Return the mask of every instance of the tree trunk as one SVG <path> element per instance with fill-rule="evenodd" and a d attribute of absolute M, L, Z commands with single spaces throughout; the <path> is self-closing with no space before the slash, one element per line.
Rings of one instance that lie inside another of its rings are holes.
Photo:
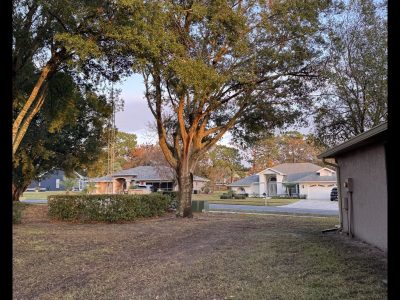
<path fill-rule="evenodd" d="M 182 170 L 178 170 L 178 184 L 179 190 L 178 195 L 180 204 L 177 213 L 177 217 L 190 218 L 194 217 L 193 216 L 191 206 L 192 193 L 193 187 L 193 174 L 191 173 L 182 172 Z"/>
<path fill-rule="evenodd" d="M 15 202 L 19 201 L 20 196 L 21 196 L 26 189 L 26 186 L 25 188 L 16 186 L 15 184 L 12 184 L 12 201 Z"/>

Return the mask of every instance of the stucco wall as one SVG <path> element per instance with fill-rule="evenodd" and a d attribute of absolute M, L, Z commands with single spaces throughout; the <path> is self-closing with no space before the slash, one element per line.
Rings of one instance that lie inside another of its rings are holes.
<path fill-rule="evenodd" d="M 319 172 L 321 177 L 322 176 L 331 176 L 335 174 L 335 172 L 334 171 L 330 171 L 330 170 L 323 168 L 325 169 L 321 169 Z"/>
<path fill-rule="evenodd" d="M 230 187 L 230 189 L 237 193 L 246 193 L 250 195 L 248 196 L 259 196 L 259 191 L 258 184 L 252 184 L 251 186 L 235 187 Z M 241 191 L 241 188 L 244 188 L 245 192 Z"/>
<path fill-rule="evenodd" d="M 349 196 L 343 186 L 346 178 L 353 178 L 352 211 L 352 231 L 354 236 L 374 245 L 386 251 L 387 249 L 387 184 L 384 146 L 381 144 L 375 144 L 351 152 L 337 158 L 337 161 L 340 168 L 340 183 L 342 187 L 342 199 Z M 343 223 L 344 231 L 348 232 L 348 211 L 342 208 L 343 216 Z"/>
<path fill-rule="evenodd" d="M 203 181 L 193 181 L 193 190 L 197 190 L 199 193 L 204 186 L 205 188 L 205 186 L 207 182 Z"/>
<path fill-rule="evenodd" d="M 95 184 L 95 189 L 90 193 L 95 194 L 107 194 L 112 193 L 112 183 L 110 182 L 98 182 L 96 183 Z"/>

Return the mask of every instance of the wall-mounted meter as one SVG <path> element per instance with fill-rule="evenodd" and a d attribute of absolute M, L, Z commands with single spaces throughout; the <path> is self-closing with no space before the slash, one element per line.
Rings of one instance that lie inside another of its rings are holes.
<path fill-rule="evenodd" d="M 345 178 L 344 184 L 344 188 L 349 192 L 353 192 L 353 179 L 351 178 L 347 178 L 346 180 Z"/>

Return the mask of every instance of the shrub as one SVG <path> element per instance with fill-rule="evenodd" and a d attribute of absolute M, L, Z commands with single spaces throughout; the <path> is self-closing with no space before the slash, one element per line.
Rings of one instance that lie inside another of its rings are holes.
<path fill-rule="evenodd" d="M 209 194 L 210 192 L 210 188 L 209 187 L 205 187 L 204 186 L 203 191 L 205 194 Z"/>
<path fill-rule="evenodd" d="M 234 199 L 246 199 L 246 195 L 244 194 L 235 194 L 234 197 Z"/>
<path fill-rule="evenodd" d="M 22 211 L 29 204 L 18 202 L 13 202 L 13 224 L 19 224 L 21 223 Z"/>
<path fill-rule="evenodd" d="M 232 199 L 232 196 L 230 194 L 224 193 L 221 195 L 220 194 L 220 199 Z"/>
<path fill-rule="evenodd" d="M 178 194 L 178 192 L 174 191 L 162 191 L 161 194 L 167 196 L 169 199 L 169 203 L 168 208 L 173 210 L 178 209 L 179 205 Z"/>
<path fill-rule="evenodd" d="M 236 193 L 232 190 L 229 190 L 225 193 L 228 195 L 232 198 L 233 198 Z"/>
<path fill-rule="evenodd" d="M 109 222 L 133 220 L 139 218 L 161 215 L 166 211 L 170 203 L 170 197 L 157 193 L 152 194 L 142 195 L 78 195 L 56 195 L 48 197 L 48 205 L 49 209 L 48 213 L 51 218 L 63 220 L 96 221 L 107 221 Z"/>

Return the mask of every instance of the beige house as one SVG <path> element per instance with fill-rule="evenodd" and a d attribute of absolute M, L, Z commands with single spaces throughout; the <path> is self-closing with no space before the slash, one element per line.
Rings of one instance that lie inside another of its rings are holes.
<path fill-rule="evenodd" d="M 137 167 L 118 171 L 110 175 L 97 178 L 88 179 L 90 180 L 88 181 L 94 184 L 94 189 L 91 193 L 98 194 L 143 193 L 161 190 L 168 191 L 178 190 L 177 189 L 174 170 L 172 168 L 164 166 L 139 166 Z M 194 176 L 193 181 L 193 193 L 200 193 L 209 180 L 199 176 Z M 147 187 L 146 189 L 135 189 L 136 186 Z"/>
<path fill-rule="evenodd" d="M 340 225 L 342 231 L 376 246 L 385 251 L 387 250 L 387 204 L 388 200 L 387 193 L 387 179 L 385 145 L 387 138 L 387 121 L 319 155 L 321 159 L 334 158 L 338 176 L 339 203 Z"/>

